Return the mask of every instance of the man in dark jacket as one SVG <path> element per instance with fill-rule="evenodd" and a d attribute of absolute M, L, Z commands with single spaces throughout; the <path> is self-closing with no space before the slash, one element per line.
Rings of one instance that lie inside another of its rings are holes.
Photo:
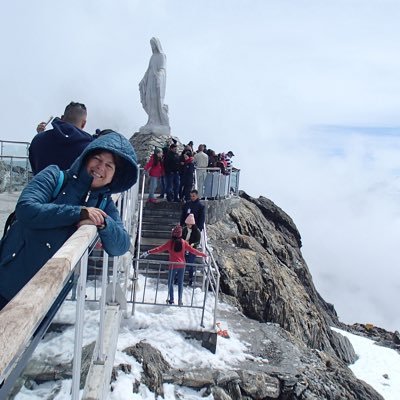
<path fill-rule="evenodd" d="M 93 139 L 91 135 L 82 130 L 86 125 L 87 111 L 85 105 L 81 103 L 72 102 L 65 108 L 64 115 L 60 118 L 55 118 L 52 123 L 53 129 L 38 133 L 32 140 L 29 150 L 29 158 L 31 165 L 34 176 L 49 165 L 56 165 L 63 170 L 68 169 L 76 159 Z M 37 129 L 39 131 L 45 127 L 42 122 Z"/>
<path fill-rule="evenodd" d="M 165 157 L 164 164 L 166 183 L 166 189 L 167 199 L 169 202 L 172 201 L 179 202 L 179 195 L 180 179 L 179 175 L 180 165 L 180 158 L 177 152 L 177 146 L 175 143 L 170 145 L 169 149 Z"/>
<path fill-rule="evenodd" d="M 182 209 L 180 221 L 180 225 L 183 226 L 185 225 L 185 221 L 189 214 L 193 214 L 196 224 L 200 231 L 204 230 L 205 216 L 205 207 L 200 201 L 197 190 L 192 190 L 190 193 L 190 201 L 185 203 Z"/>

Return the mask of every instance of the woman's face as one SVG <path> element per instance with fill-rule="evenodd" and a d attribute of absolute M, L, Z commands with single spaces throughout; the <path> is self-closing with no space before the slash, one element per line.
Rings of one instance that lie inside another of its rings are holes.
<path fill-rule="evenodd" d="M 86 164 L 86 169 L 89 175 L 93 177 L 91 188 L 95 189 L 103 187 L 109 184 L 113 179 L 116 167 L 115 165 L 114 156 L 109 152 L 104 151 L 104 152 L 91 156 L 88 160 Z"/>

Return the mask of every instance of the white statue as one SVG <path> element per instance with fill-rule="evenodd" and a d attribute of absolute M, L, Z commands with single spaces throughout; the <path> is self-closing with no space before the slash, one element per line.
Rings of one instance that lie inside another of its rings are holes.
<path fill-rule="evenodd" d="M 146 134 L 151 133 L 161 135 L 170 135 L 170 130 L 168 114 L 168 106 L 164 102 L 166 86 L 166 56 L 163 52 L 160 42 L 158 38 L 153 37 L 150 41 L 153 54 L 150 59 L 148 68 L 142 80 L 140 81 L 139 86 L 141 102 L 144 109 L 148 115 L 148 121 L 146 125 L 140 128 L 140 133 Z"/>

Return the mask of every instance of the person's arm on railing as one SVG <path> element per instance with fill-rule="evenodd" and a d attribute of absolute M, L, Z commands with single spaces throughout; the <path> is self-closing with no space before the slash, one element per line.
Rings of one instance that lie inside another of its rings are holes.
<path fill-rule="evenodd" d="M 93 224 L 97 226 L 99 235 L 105 250 L 110 256 L 119 256 L 125 254 L 129 250 L 131 242 L 128 234 L 124 227 L 119 215 L 119 213 L 112 199 L 109 199 L 105 208 L 105 214 L 104 223 L 100 225 L 87 220 L 81 221 L 79 225 L 89 224 Z"/>

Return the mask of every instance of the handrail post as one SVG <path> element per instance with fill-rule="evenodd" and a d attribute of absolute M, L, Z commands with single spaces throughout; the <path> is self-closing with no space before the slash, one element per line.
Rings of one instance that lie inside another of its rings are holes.
<path fill-rule="evenodd" d="M 107 286 L 108 264 L 109 258 L 108 254 L 103 250 L 102 276 L 102 285 L 100 303 L 100 314 L 99 333 L 98 346 L 97 350 L 96 363 L 104 363 L 105 359 L 104 350 L 104 339 L 105 317 L 106 296 Z"/>
<path fill-rule="evenodd" d="M 228 183 L 227 192 L 226 196 L 229 197 L 230 197 L 231 180 L 232 168 L 232 167 L 229 168 Z"/>
<path fill-rule="evenodd" d="M 9 193 L 12 193 L 12 178 L 13 162 L 13 158 L 11 155 L 10 162 L 10 172 L 9 189 Z"/>
<path fill-rule="evenodd" d="M 76 308 L 75 338 L 74 343 L 74 352 L 72 376 L 72 391 L 71 396 L 72 400 L 79 400 L 80 379 L 81 371 L 82 344 L 83 340 L 84 309 L 85 303 L 86 284 L 88 259 L 88 250 L 87 248 L 80 261 L 80 276 L 78 282 L 78 286 Z"/>
<path fill-rule="evenodd" d="M 135 266 L 133 281 L 133 297 L 131 315 L 134 315 L 135 311 L 136 293 L 136 281 L 138 278 L 139 262 L 141 242 L 142 220 L 143 211 L 144 193 L 146 177 L 146 174 L 143 172 L 142 182 L 141 197 L 138 218 L 139 222 L 137 242 L 137 248 Z"/>

